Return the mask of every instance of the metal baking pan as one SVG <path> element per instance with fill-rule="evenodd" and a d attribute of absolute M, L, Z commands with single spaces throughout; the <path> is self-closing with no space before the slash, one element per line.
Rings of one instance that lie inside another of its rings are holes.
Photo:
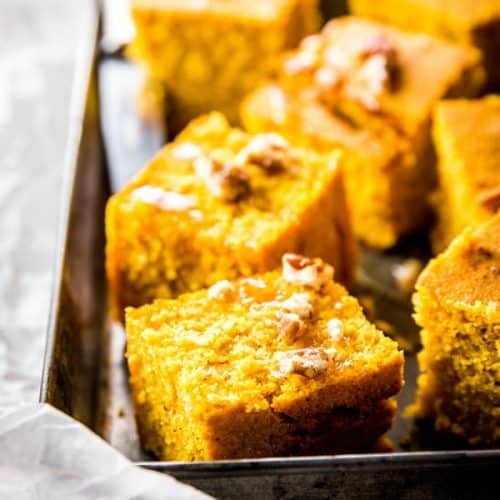
<path fill-rule="evenodd" d="M 138 440 L 127 381 L 127 370 L 124 355 L 125 338 L 123 329 L 109 320 L 104 265 L 104 207 L 111 190 L 110 185 L 118 186 L 152 154 L 161 141 L 161 129 L 140 122 L 133 109 L 137 71 L 132 65 L 118 58 L 101 56 L 98 47 L 98 12 L 83 46 L 73 94 L 72 121 L 66 169 L 65 194 L 61 222 L 56 280 L 53 296 L 40 400 L 51 404 L 84 423 L 141 466 L 171 474 L 219 498 L 412 498 L 493 498 L 497 496 L 496 477 L 500 464 L 500 450 L 466 450 L 458 443 L 443 439 L 399 414 L 389 434 L 395 445 L 394 453 L 219 461 L 198 463 L 160 462 L 142 452 Z M 411 348 L 418 337 L 408 301 L 398 293 L 390 279 L 390 267 L 409 253 L 404 247 L 390 254 L 364 251 L 357 292 L 370 296 L 377 306 L 378 313 L 406 335 L 406 341 Z M 417 372 L 415 353 L 409 352 L 406 357 L 406 385 L 399 398 L 400 411 L 413 399 Z M 108 176 L 108 162 L 113 168 Z"/>

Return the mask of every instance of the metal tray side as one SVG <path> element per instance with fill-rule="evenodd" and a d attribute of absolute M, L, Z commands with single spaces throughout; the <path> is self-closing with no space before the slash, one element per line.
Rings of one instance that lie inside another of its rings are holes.
<path fill-rule="evenodd" d="M 95 418 L 96 387 L 98 372 L 101 324 L 106 312 L 104 264 L 104 229 L 103 214 L 108 185 L 99 126 L 99 108 L 96 79 L 97 44 L 99 27 L 97 4 L 90 0 L 86 5 L 89 9 L 87 32 L 82 39 L 75 73 L 70 112 L 70 133 L 66 151 L 63 192 L 55 269 L 55 277 L 49 321 L 40 395 L 40 401 L 49 403 L 93 428 Z"/>

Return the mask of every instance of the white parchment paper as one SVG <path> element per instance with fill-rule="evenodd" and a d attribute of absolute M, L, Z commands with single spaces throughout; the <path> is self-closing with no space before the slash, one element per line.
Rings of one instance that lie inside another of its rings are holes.
<path fill-rule="evenodd" d="M 0 415 L 0 498 L 22 500 L 83 499 L 157 499 L 202 500 L 210 497 L 168 476 L 136 467 L 106 443 L 82 425 L 47 404 L 22 405 L 13 409 L 4 409 Z"/>

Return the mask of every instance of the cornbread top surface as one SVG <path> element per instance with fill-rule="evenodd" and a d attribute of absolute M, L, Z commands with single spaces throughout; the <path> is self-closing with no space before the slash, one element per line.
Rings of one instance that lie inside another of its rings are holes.
<path fill-rule="evenodd" d="M 468 228 L 452 242 L 448 249 L 436 258 L 432 260 L 420 276 L 417 283 L 417 288 L 426 288 L 443 303 L 459 305 L 463 304 L 476 307 L 483 311 L 485 316 L 490 316 L 499 320 L 500 316 L 500 212 L 482 226 L 476 229 Z"/>
<path fill-rule="evenodd" d="M 120 210 L 125 217 L 127 212 L 150 222 L 151 227 L 168 227 L 174 239 L 176 226 L 181 231 L 195 232 L 199 241 L 204 239 L 219 240 L 223 246 L 239 249 L 240 255 L 256 252 L 275 240 L 276 236 L 298 221 L 300 215 L 321 196 L 338 174 L 338 151 L 323 155 L 307 150 L 293 148 L 277 134 L 260 134 L 251 136 L 238 129 L 231 128 L 221 114 L 213 113 L 194 120 L 172 143 L 168 144 L 132 182 L 116 196 L 120 197 Z"/>
<path fill-rule="evenodd" d="M 465 29 L 471 29 L 480 24 L 486 23 L 494 19 L 500 19 L 500 0 L 479 0 L 475 1 L 465 0 L 412 0 L 413 4 L 424 6 L 440 13 L 449 22 L 453 22 L 461 26 Z"/>
<path fill-rule="evenodd" d="M 478 50 L 443 41 L 426 35 L 408 33 L 383 24 L 355 17 L 343 17 L 329 22 L 319 34 L 304 38 L 298 49 L 285 58 L 281 72 L 281 80 L 298 88 L 306 87 L 328 106 L 334 109 L 339 109 L 365 126 L 377 126 L 377 121 L 383 116 L 409 135 L 417 134 L 430 119 L 433 105 L 455 86 L 463 85 L 462 78 L 469 72 L 467 86 L 479 87 L 485 76 L 480 66 L 481 56 Z"/>
<path fill-rule="evenodd" d="M 460 176 L 475 197 L 476 203 L 491 213 L 495 213 L 500 207 L 500 96 L 490 96 L 480 100 L 449 100 L 440 102 L 435 111 L 435 137 L 438 150 L 443 159 L 453 171 L 453 175 Z"/>
<path fill-rule="evenodd" d="M 293 254 L 284 254 L 282 270 L 233 281 L 218 282 L 209 289 L 179 296 L 176 300 L 161 299 L 140 308 L 126 310 L 127 331 L 139 332 L 144 346 L 156 356 L 156 362 L 160 363 L 162 383 L 171 384 L 178 400 L 194 414 L 209 414 L 229 408 L 242 408 L 246 411 L 274 410 L 286 412 L 296 404 L 313 404 L 310 395 L 326 390 L 331 395 L 316 399 L 316 405 L 324 404 L 325 408 L 308 408 L 311 414 L 331 408 L 333 394 L 340 404 L 350 402 L 355 405 L 391 396 L 400 389 L 403 358 L 395 342 L 385 336 L 366 320 L 356 299 L 349 296 L 343 287 L 332 281 L 333 269 L 318 259 L 309 259 Z M 380 373 L 395 365 L 394 377 L 379 378 Z M 371 391 L 365 387 L 367 378 L 371 380 Z"/>
<path fill-rule="evenodd" d="M 276 82 L 267 82 L 257 87 L 254 92 L 247 97 L 242 109 L 243 115 L 250 111 L 252 115 L 244 116 L 245 121 L 258 122 L 256 128 L 267 130 L 277 129 L 293 139 L 295 143 L 305 142 L 308 146 L 312 145 L 316 150 L 331 149 L 332 144 L 348 149 L 358 154 L 373 157 L 389 157 L 406 142 L 392 127 L 381 126 L 374 130 L 359 127 L 356 123 L 339 114 L 327 109 L 319 102 L 306 93 L 298 94 Z"/>
<path fill-rule="evenodd" d="M 246 19 L 251 18 L 262 21 L 273 20 L 282 16 L 285 11 L 300 2 L 302 0 L 255 0 L 251 2 L 244 0 L 226 1 L 228 0 L 132 0 L 132 7 L 137 10 L 144 9 L 148 9 L 163 10 L 171 13 L 192 14 L 199 16 L 208 14 L 228 17 Z"/>

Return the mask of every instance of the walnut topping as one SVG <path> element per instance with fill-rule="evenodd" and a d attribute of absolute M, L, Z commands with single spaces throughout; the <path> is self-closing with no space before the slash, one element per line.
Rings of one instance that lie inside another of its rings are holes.
<path fill-rule="evenodd" d="M 299 74 L 312 75 L 316 85 L 318 98 L 328 104 L 335 104 L 344 97 L 354 100 L 370 111 L 380 111 L 380 97 L 390 84 L 392 71 L 396 65 L 396 52 L 390 40 L 382 33 L 374 33 L 370 38 L 364 38 L 354 34 L 341 39 L 336 36 L 335 23 L 330 23 L 324 30 L 321 36 L 322 40 L 308 44 L 301 44 L 295 55 L 286 61 L 284 71 L 290 74 Z"/>
<path fill-rule="evenodd" d="M 332 281 L 334 272 L 333 268 L 323 262 L 319 259 L 311 259 L 300 255 L 288 253 L 284 255 L 282 261 L 283 268 L 282 273 L 284 279 L 294 285 L 309 287 L 319 291 L 329 282 Z"/>
<path fill-rule="evenodd" d="M 336 318 L 329 320 L 327 324 L 327 329 L 330 337 L 332 341 L 336 341 L 342 338 L 343 334 L 343 323 L 340 319 Z"/>
<path fill-rule="evenodd" d="M 156 206 L 162 210 L 169 211 L 185 211 L 195 206 L 195 202 L 191 197 L 171 191 L 166 191 L 158 187 L 147 185 L 135 189 L 132 193 L 132 198 L 147 204 Z"/>
<path fill-rule="evenodd" d="M 174 147 L 172 150 L 172 155 L 174 158 L 186 160 L 192 160 L 202 155 L 202 151 L 199 146 L 193 143 L 189 142 L 182 142 Z"/>
<path fill-rule="evenodd" d="M 279 316 L 278 327 L 280 332 L 282 336 L 289 340 L 293 342 L 296 338 L 302 331 L 304 327 L 304 323 L 300 318 L 298 314 L 292 313 L 280 313 Z"/>
<path fill-rule="evenodd" d="M 282 307 L 287 311 L 295 314 L 304 319 L 310 319 L 313 314 L 313 307 L 310 301 L 310 296 L 306 293 L 293 293 L 291 297 L 281 303 Z"/>
<path fill-rule="evenodd" d="M 477 198 L 478 203 L 486 209 L 492 213 L 494 213 L 500 209 L 500 184 L 492 189 L 488 189 L 480 192 Z"/>
<path fill-rule="evenodd" d="M 284 375 L 287 374 L 296 373 L 310 378 L 314 378 L 327 370 L 329 363 L 329 358 L 327 353 L 322 348 L 305 348 L 277 353 L 276 357 L 278 361 L 280 373 Z"/>
<path fill-rule="evenodd" d="M 289 167 L 292 162 L 290 147 L 289 143 L 280 135 L 273 133 L 268 133 L 264 134 L 256 134 L 240 152 L 235 159 L 235 163 L 239 165 L 243 165 L 247 163 L 252 163 L 272 173 L 277 172 Z"/>
<path fill-rule="evenodd" d="M 320 35 L 312 35 L 305 38 L 301 43 L 298 51 L 294 54 L 286 59 L 285 58 L 284 67 L 285 72 L 291 75 L 310 71 L 316 67 L 320 60 L 320 54 L 323 44 L 323 42 Z"/>
<path fill-rule="evenodd" d="M 230 281 L 226 280 L 222 280 L 212 285 L 208 290 L 208 298 L 215 299 L 223 301 L 227 301 L 232 300 L 235 296 L 236 292 L 236 288 Z"/>
<path fill-rule="evenodd" d="M 237 201 L 249 195 L 251 190 L 248 174 L 238 165 L 230 164 L 224 164 L 212 158 L 205 156 L 198 156 L 193 163 L 193 167 L 198 175 L 204 180 L 208 190 L 217 197 L 225 201 Z"/>

